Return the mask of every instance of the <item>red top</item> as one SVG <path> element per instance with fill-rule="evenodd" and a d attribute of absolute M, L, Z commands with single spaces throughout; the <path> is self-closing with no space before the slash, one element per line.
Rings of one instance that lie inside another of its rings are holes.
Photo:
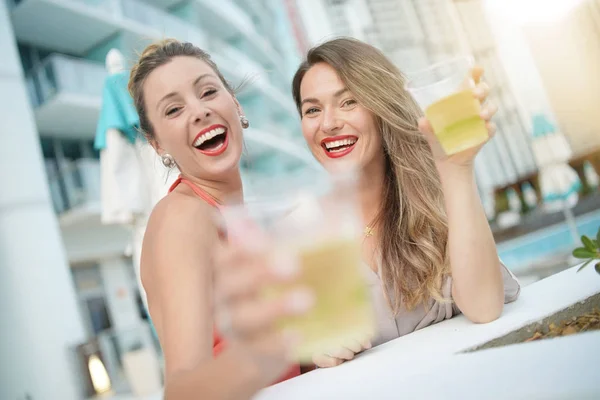
<path fill-rule="evenodd" d="M 180 183 L 183 183 L 190 187 L 194 192 L 198 196 L 210 205 L 218 209 L 222 206 L 217 202 L 218 201 L 195 184 L 187 179 L 180 176 L 171 186 L 169 189 L 169 193 L 173 191 Z M 213 337 L 213 355 L 216 356 L 222 351 L 226 344 L 222 338 L 214 328 Z M 278 383 L 300 375 L 300 365 L 294 365 L 282 378 L 273 383 Z"/>

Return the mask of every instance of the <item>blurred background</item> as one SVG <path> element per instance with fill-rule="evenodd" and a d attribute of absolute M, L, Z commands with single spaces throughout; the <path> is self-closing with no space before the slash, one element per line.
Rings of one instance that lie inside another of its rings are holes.
<path fill-rule="evenodd" d="M 0 215 L 1 399 L 17 400 L 107 398 L 160 398 L 162 356 L 146 313 L 137 275 L 140 241 L 152 202 L 115 219 L 108 216 L 101 196 L 108 170 L 102 158 L 107 151 L 97 140 L 107 133 L 100 129 L 110 76 L 116 72 L 106 63 L 109 50 L 120 56 L 126 70 L 148 43 L 168 36 L 191 42 L 209 52 L 228 80 L 237 85 L 250 78 L 238 97 L 250 122 L 242 168 L 247 192 L 252 195 L 252 182 L 268 174 L 310 179 L 319 168 L 304 145 L 290 88 L 292 74 L 310 46 L 339 35 L 359 38 L 380 48 L 402 71 L 409 72 L 460 54 L 471 54 L 485 69 L 485 78 L 493 90 L 489 99 L 500 107 L 495 119 L 499 132 L 477 157 L 475 177 L 504 262 L 526 285 L 577 263 L 569 257 L 579 234 L 594 234 L 600 224 L 600 194 L 598 190 L 600 166 L 600 0 L 78 0 L 0 0 L 0 134 L 5 145 L 0 146 Z M 139 138 L 128 151 L 140 160 L 133 173 L 143 170 L 156 178 L 139 193 L 160 198 L 173 176 L 168 176 L 159 159 L 144 155 Z"/>

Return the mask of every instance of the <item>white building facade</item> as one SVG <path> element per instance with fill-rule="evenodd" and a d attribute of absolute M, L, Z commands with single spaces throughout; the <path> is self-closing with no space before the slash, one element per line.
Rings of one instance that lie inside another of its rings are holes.
<path fill-rule="evenodd" d="M 154 354 L 159 363 L 161 358 L 154 332 L 148 322 L 131 259 L 132 226 L 101 224 L 99 155 L 93 144 L 106 70 L 104 63 L 109 49 L 120 49 L 129 65 L 150 41 L 171 37 L 191 42 L 208 51 L 229 81 L 236 86 L 248 77 L 253 81 L 238 96 L 252 127 L 246 132 L 246 151 L 243 161 L 243 178 L 247 183 L 266 174 L 294 174 L 318 167 L 301 138 L 297 113 L 290 94 L 291 76 L 301 57 L 296 41 L 298 25 L 291 2 L 264 0 L 177 1 L 169 0 L 1 0 L 0 5 L 0 41 L 4 53 L 0 61 L 0 100 L 3 106 L 1 136 L 10 145 L 2 146 L 2 195 L 0 199 L 0 270 L 2 317 L 0 399 L 82 399 L 102 389 L 102 372 L 90 373 L 89 354 L 98 351 L 110 380 L 110 391 L 116 394 L 132 392 L 132 377 L 126 366 L 125 355 L 139 354 L 140 349 Z"/>
<path fill-rule="evenodd" d="M 536 168 L 530 148 L 528 126 L 530 117 L 514 95 L 510 77 L 506 73 L 482 0 L 309 0 L 303 10 L 303 18 L 311 45 L 336 36 L 351 36 L 367 42 L 379 48 L 404 72 L 410 72 L 458 55 L 470 55 L 485 68 L 485 79 L 493 90 L 488 100 L 500 106 L 494 121 L 498 127 L 496 138 L 485 147 L 477 159 L 476 173 L 481 192 L 487 192 L 535 172 Z M 316 18 L 313 9 L 324 9 L 329 17 L 323 22 L 318 23 L 323 17 Z M 530 65 L 530 70 L 535 71 L 535 66 Z"/>

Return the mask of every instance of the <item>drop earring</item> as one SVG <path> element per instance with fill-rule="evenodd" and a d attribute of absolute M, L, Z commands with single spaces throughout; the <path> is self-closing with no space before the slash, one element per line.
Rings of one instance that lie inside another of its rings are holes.
<path fill-rule="evenodd" d="M 240 119 L 241 125 L 243 129 L 247 129 L 250 125 L 248 119 L 242 114 L 241 116 L 240 114 Z"/>

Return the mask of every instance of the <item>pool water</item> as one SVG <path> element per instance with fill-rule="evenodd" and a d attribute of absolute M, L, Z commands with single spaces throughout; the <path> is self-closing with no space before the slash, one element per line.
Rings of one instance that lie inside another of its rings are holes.
<path fill-rule="evenodd" d="M 567 223 L 563 222 L 525 235 L 508 241 L 503 242 L 497 246 L 500 257 L 504 263 L 511 271 L 516 273 L 524 271 L 532 265 L 555 256 L 567 254 L 571 253 L 574 248 L 581 246 L 580 241 L 574 242 Z M 577 228 L 579 235 L 586 235 L 594 239 L 600 225 L 600 210 L 576 217 Z"/>

